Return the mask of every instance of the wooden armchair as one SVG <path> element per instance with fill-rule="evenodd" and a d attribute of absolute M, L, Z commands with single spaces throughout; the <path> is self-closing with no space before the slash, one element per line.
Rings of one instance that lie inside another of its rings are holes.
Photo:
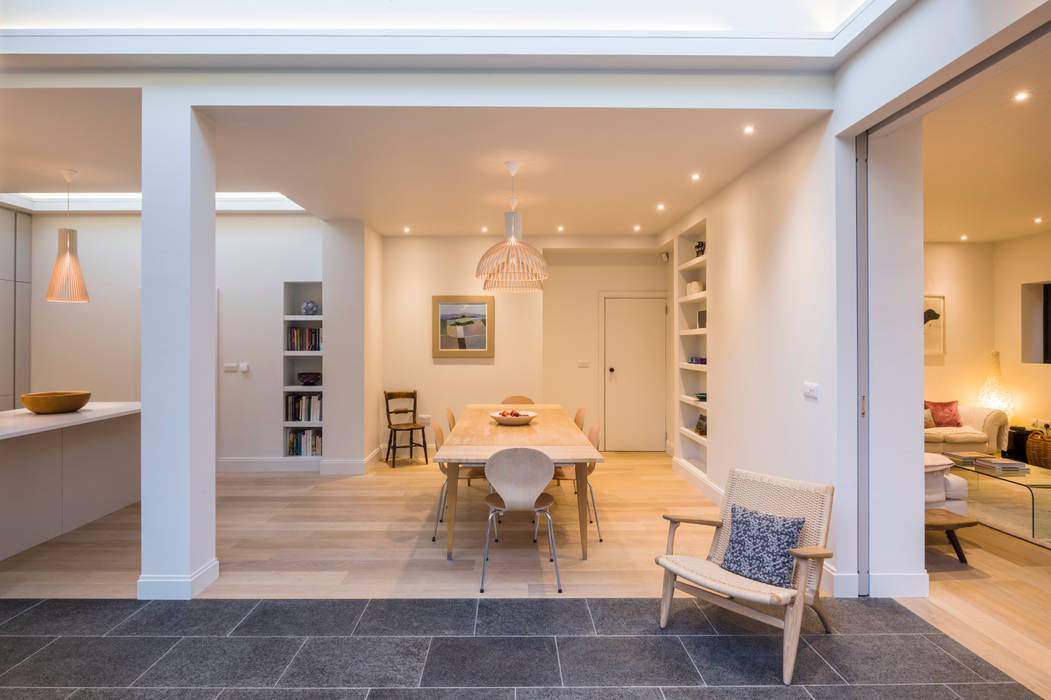
<path fill-rule="evenodd" d="M 783 653 L 783 683 L 791 684 L 805 605 L 810 605 L 818 615 L 826 631 L 832 631 L 827 613 L 820 601 L 819 589 L 824 560 L 833 554 L 826 549 L 834 487 L 733 469 L 730 475 L 718 520 L 664 515 L 670 523 L 666 555 L 656 557 L 656 563 L 665 569 L 660 610 L 660 628 L 666 627 L 674 591 L 678 589 L 705 601 L 784 630 Z M 735 504 L 773 515 L 805 518 L 798 546 L 791 550 L 795 563 L 791 588 L 782 588 L 743 577 L 720 567 L 730 539 L 731 506 Z M 676 530 L 682 524 L 715 526 L 715 534 L 707 559 L 673 554 Z M 767 613 L 738 601 L 784 607 L 783 617 Z"/>

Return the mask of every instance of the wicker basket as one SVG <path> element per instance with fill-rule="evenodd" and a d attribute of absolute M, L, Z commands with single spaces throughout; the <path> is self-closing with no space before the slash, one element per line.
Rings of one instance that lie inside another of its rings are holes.
<path fill-rule="evenodd" d="M 1038 432 L 1032 432 L 1028 438 L 1026 445 L 1027 460 L 1030 464 L 1051 469 L 1051 436 Z"/>

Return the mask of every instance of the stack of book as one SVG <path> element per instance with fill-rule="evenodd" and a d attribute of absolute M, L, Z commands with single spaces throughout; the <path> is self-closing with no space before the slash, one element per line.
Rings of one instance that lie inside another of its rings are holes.
<path fill-rule="evenodd" d="M 321 328 L 288 327 L 287 331 L 286 344 L 286 350 L 291 351 L 321 351 Z"/>
<path fill-rule="evenodd" d="M 288 430 L 288 456 L 322 456 L 322 431 L 319 429 L 307 429 L 303 430 Z"/>
<path fill-rule="evenodd" d="M 322 418 L 322 396 L 316 392 L 309 394 L 290 394 L 286 396 L 286 410 L 285 421 L 293 421 L 320 422 Z"/>
<path fill-rule="evenodd" d="M 1004 458 L 987 457 L 983 457 L 975 460 L 974 467 L 976 471 L 1002 476 L 1021 475 L 1028 474 L 1030 470 L 1029 466 L 1025 463 Z"/>
<path fill-rule="evenodd" d="M 992 455 L 976 452 L 945 452 L 944 456 L 956 463 L 963 466 L 973 466 L 978 459 L 988 458 L 992 458 Z"/>

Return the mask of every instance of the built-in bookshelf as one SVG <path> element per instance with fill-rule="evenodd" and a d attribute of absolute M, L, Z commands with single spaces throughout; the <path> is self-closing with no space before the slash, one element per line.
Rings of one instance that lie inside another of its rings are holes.
<path fill-rule="evenodd" d="M 282 390 L 284 403 L 282 407 L 283 451 L 285 458 L 319 460 L 323 452 L 323 385 L 321 380 L 323 365 L 323 342 L 322 283 L 313 281 L 289 281 L 284 283 L 283 329 L 282 348 L 284 365 Z M 305 313 L 304 306 L 308 301 L 317 304 L 317 313 Z M 311 375 L 317 375 L 316 383 Z"/>
<path fill-rule="evenodd" d="M 710 370 L 708 363 L 708 250 L 698 256 L 696 246 L 698 242 L 706 242 L 706 222 L 701 223 L 675 238 L 673 252 L 676 269 L 674 277 L 676 357 L 677 411 L 677 428 L 674 459 L 677 469 L 695 483 L 706 483 L 709 438 L 707 428 L 708 406 L 708 381 Z"/>

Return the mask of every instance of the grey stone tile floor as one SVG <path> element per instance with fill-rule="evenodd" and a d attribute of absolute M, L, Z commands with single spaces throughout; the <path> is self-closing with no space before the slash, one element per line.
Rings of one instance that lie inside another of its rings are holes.
<path fill-rule="evenodd" d="M 669 700 L 737 698 L 952 699 L 1012 699 L 1037 697 L 1000 671 L 890 599 L 827 600 L 834 633 L 825 634 L 811 611 L 805 620 L 793 687 L 782 686 L 780 630 L 685 597 L 677 598 L 666 630 L 658 629 L 656 599 L 254 600 L 135 601 L 123 600 L 0 600 L 0 700 L 118 699 L 135 700 L 346 700 L 350 699 Z"/>

